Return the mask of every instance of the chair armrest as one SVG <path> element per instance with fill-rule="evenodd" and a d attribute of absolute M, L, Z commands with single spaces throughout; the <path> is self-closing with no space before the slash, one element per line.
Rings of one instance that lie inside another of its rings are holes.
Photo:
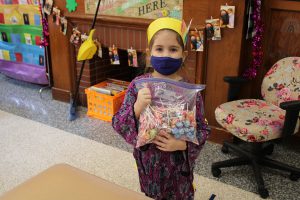
<path fill-rule="evenodd" d="M 292 101 L 288 101 L 280 103 L 280 108 L 284 109 L 285 110 L 295 110 L 299 112 L 300 108 L 300 100 L 296 100 Z"/>
<path fill-rule="evenodd" d="M 239 77 L 225 76 L 223 80 L 228 83 L 229 83 L 229 88 L 228 92 L 227 101 L 231 101 L 239 99 L 238 98 L 238 96 L 242 83 L 248 82 L 249 80 L 243 77 Z"/>
<path fill-rule="evenodd" d="M 280 108 L 281 108 L 287 111 L 286 112 L 284 124 L 282 134 L 283 137 L 289 136 L 293 134 L 295 130 L 296 125 L 299 117 L 300 105 L 300 100 L 294 100 L 296 101 L 292 101 L 284 102 L 280 103 Z"/>

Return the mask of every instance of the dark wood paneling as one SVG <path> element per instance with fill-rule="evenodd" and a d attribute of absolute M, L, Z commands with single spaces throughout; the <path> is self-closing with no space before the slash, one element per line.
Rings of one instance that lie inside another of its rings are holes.
<path fill-rule="evenodd" d="M 239 75 L 240 69 L 242 46 L 244 39 L 243 31 L 244 27 L 245 7 L 245 1 L 234 1 L 234 5 L 236 6 L 235 25 L 235 29 L 222 29 L 222 41 L 208 41 L 208 49 L 206 69 L 206 81 L 207 87 L 205 91 L 205 102 L 210 102 L 205 104 L 205 108 L 207 119 L 211 125 L 218 126 L 215 120 L 214 109 L 219 105 L 227 101 L 227 96 L 228 86 L 223 80 L 223 76 L 230 76 Z M 207 17 L 213 16 L 214 18 L 219 16 L 220 5 L 225 5 L 227 1 L 216 0 L 214 1 L 209 1 L 209 6 L 208 10 Z"/>
<path fill-rule="evenodd" d="M 266 59 L 265 63 L 264 72 L 265 72 L 276 62 L 280 59 L 285 57 L 292 56 L 299 56 L 300 54 L 300 9 L 299 7 L 299 12 L 294 12 L 279 10 L 272 10 L 271 15 L 270 33 L 268 39 L 269 42 L 267 48 L 267 52 L 265 59 Z"/>

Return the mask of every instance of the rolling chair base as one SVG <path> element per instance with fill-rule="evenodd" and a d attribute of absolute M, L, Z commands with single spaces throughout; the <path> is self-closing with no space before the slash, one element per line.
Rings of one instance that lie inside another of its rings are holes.
<path fill-rule="evenodd" d="M 219 177 L 221 173 L 220 167 L 221 168 L 245 165 L 252 165 L 255 177 L 256 183 L 257 181 L 258 191 L 259 195 L 263 198 L 267 198 L 269 195 L 268 191 L 265 187 L 261 172 L 261 166 L 267 166 L 267 167 L 281 170 L 285 171 L 290 172 L 290 180 L 297 181 L 300 177 L 300 169 L 269 159 L 264 155 L 270 155 L 273 150 L 273 146 L 269 145 L 262 149 L 262 144 L 254 144 L 256 145 L 254 149 L 260 149 L 261 151 L 252 152 L 243 149 L 235 144 L 230 143 L 225 141 L 222 150 L 223 153 L 228 153 L 228 149 L 233 149 L 236 153 L 240 154 L 240 157 L 218 162 L 212 164 L 211 170 L 214 177 Z M 256 148 L 259 146 L 261 148 Z"/>

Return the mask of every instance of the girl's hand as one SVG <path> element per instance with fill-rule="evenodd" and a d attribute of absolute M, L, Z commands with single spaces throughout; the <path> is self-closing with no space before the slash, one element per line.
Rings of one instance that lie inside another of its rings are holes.
<path fill-rule="evenodd" d="M 185 141 L 178 139 L 177 139 L 173 136 L 165 132 L 160 132 L 156 137 L 153 142 L 154 143 L 156 144 L 158 149 L 169 152 L 180 150 L 186 150 L 187 146 Z"/>
<path fill-rule="evenodd" d="M 145 87 L 145 88 L 140 89 L 138 93 L 137 99 L 134 105 L 134 109 L 136 117 L 139 118 L 141 112 L 150 104 L 151 104 L 151 94 L 150 89 Z"/>

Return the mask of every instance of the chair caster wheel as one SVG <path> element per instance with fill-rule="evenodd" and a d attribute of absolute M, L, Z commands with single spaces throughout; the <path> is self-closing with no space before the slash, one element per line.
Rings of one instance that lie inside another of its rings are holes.
<path fill-rule="evenodd" d="M 289 180 L 296 181 L 300 178 L 300 174 L 294 173 L 292 172 L 289 177 L 291 179 Z"/>
<path fill-rule="evenodd" d="M 258 192 L 262 199 L 263 197 L 264 199 L 268 197 L 269 195 L 269 193 L 267 189 L 265 188 L 260 188 L 259 187 Z"/>
<path fill-rule="evenodd" d="M 229 152 L 229 148 L 223 145 L 221 149 L 221 151 L 225 154 L 227 154 Z"/>
<path fill-rule="evenodd" d="M 220 176 L 221 172 L 222 171 L 218 168 L 216 168 L 212 167 L 211 171 L 213 176 L 218 178 Z"/>

